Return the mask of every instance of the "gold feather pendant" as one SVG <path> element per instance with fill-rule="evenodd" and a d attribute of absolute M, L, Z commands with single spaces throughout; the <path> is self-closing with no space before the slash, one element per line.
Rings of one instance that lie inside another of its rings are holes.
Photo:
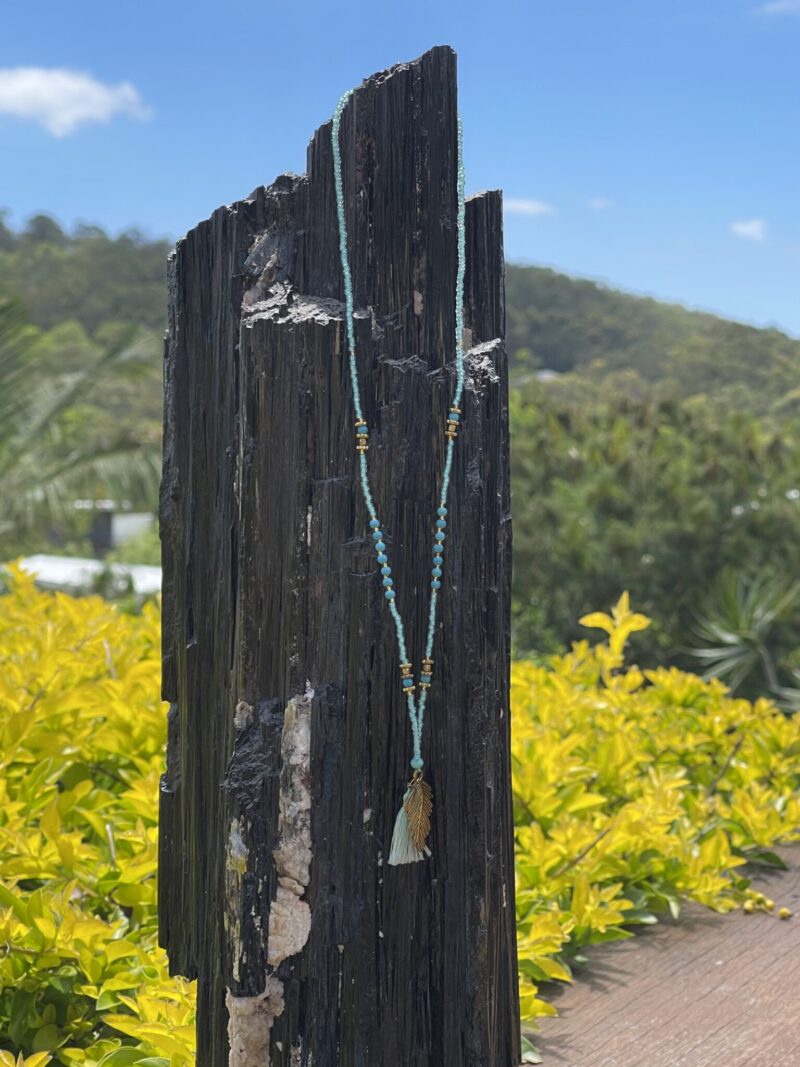
<path fill-rule="evenodd" d="M 429 784 L 424 781 L 421 770 L 416 770 L 409 784 L 403 806 L 407 817 L 410 836 L 416 849 L 422 851 L 431 829 L 432 799 L 432 790 Z"/>

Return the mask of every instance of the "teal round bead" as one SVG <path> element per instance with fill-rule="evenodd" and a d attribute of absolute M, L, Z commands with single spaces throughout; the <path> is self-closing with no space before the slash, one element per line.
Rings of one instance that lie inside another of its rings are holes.
<path fill-rule="evenodd" d="M 374 540 L 377 541 L 381 540 L 383 536 L 382 532 L 379 530 L 375 530 L 372 534 Z"/>
<path fill-rule="evenodd" d="M 414 757 L 410 762 L 411 767 L 415 770 L 420 770 L 424 767 L 424 762 L 421 757 Z"/>
<path fill-rule="evenodd" d="M 446 535 L 443 531 L 439 530 L 435 536 L 435 540 L 440 542 L 444 541 Z"/>
<path fill-rule="evenodd" d="M 437 514 L 442 517 L 444 517 L 447 513 L 447 508 L 443 506 L 440 506 L 437 510 Z"/>
<path fill-rule="evenodd" d="M 444 529 L 447 524 L 445 519 L 441 518 L 436 521 L 436 527 L 439 529 Z"/>
<path fill-rule="evenodd" d="M 373 518 L 370 522 L 370 526 L 371 528 L 376 530 L 380 529 L 380 524 L 379 520 Z"/>
<path fill-rule="evenodd" d="M 437 589 L 441 588 L 441 581 L 436 578 L 434 578 L 431 583 L 432 588 Z"/>
<path fill-rule="evenodd" d="M 443 562 L 443 557 L 437 554 L 433 558 L 433 563 L 437 566 L 441 566 Z"/>
<path fill-rule="evenodd" d="M 436 578 L 441 578 L 442 574 L 441 568 L 437 566 L 432 569 L 432 575 Z"/>
<path fill-rule="evenodd" d="M 391 569 L 388 565 L 381 567 L 381 573 L 385 576 L 387 576 L 391 574 Z"/>
<path fill-rule="evenodd" d="M 383 580 L 383 585 L 388 588 L 392 586 L 393 584 L 393 580 L 389 577 L 385 577 Z"/>
<path fill-rule="evenodd" d="M 395 598 L 395 593 L 393 589 L 387 589 L 385 593 L 386 599 L 391 600 Z"/>
<path fill-rule="evenodd" d="M 388 558 L 385 554 L 381 553 L 382 554 L 379 554 L 377 558 L 379 563 L 384 564 L 388 563 Z"/>
<path fill-rule="evenodd" d="M 375 549 L 379 552 L 383 552 L 385 550 L 386 546 L 382 540 L 378 540 L 375 545 Z"/>

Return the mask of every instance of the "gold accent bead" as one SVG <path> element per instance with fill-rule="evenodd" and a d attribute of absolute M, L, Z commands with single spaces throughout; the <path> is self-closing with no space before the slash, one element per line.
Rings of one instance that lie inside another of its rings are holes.
<path fill-rule="evenodd" d="M 431 673 L 433 668 L 434 660 L 431 658 L 427 657 L 423 659 L 422 664 L 423 673 Z"/>

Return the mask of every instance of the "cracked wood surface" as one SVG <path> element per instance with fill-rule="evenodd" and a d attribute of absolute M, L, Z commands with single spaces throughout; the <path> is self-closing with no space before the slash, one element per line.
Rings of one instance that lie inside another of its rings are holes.
<path fill-rule="evenodd" d="M 543 1020 L 535 1041 L 546 1067 L 791 1067 L 800 1064 L 800 870 L 800 847 L 779 850 L 790 867 L 788 871 L 757 875 L 753 885 L 775 901 L 776 909 L 787 905 L 796 915 L 784 922 L 775 914 L 734 912 L 721 916 L 695 905 L 688 907 L 677 923 L 666 922 L 636 935 L 633 939 L 591 951 L 589 966 L 573 986 L 563 988 L 552 997 L 560 1017 Z"/>
<path fill-rule="evenodd" d="M 228 1057 L 228 1008 L 239 1067 L 266 1045 L 272 1067 L 517 1067 L 519 1055 L 509 743 L 510 513 L 501 193 L 483 192 L 468 199 L 465 301 L 466 390 L 452 482 L 444 581 L 423 750 L 435 798 L 430 861 L 396 869 L 386 865 L 394 819 L 408 779 L 412 739 L 401 691 L 396 643 L 357 481 L 329 121 L 310 140 L 307 175 L 283 175 L 242 201 L 220 208 L 179 241 L 170 265 L 170 313 L 165 355 L 164 471 L 160 507 L 163 560 L 163 695 L 171 703 L 167 765 L 161 788 L 160 933 L 174 972 L 198 977 L 199 1066 L 223 1067 Z M 342 120 L 342 159 L 363 405 L 371 430 L 368 458 L 411 654 L 418 665 L 424 646 L 434 511 L 445 441 L 443 430 L 452 387 L 456 238 L 456 57 L 448 47 L 369 78 L 353 93 Z M 309 744 L 288 743 L 287 710 L 308 694 Z"/>

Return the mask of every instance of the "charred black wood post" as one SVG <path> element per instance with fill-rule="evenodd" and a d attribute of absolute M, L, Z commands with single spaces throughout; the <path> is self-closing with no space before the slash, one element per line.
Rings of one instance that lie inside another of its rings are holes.
<path fill-rule="evenodd" d="M 161 790 L 160 935 L 175 972 L 198 978 L 199 1065 L 346 1067 L 517 1067 L 519 1054 L 509 742 L 510 511 L 501 193 L 480 193 L 467 201 L 466 394 L 451 495 L 444 584 L 424 745 L 427 774 L 435 792 L 432 860 L 403 867 L 386 866 L 393 822 L 409 771 L 410 732 L 400 690 L 397 650 L 357 483 L 329 121 L 309 143 L 307 176 L 283 175 L 245 200 L 219 209 L 179 242 L 171 262 L 169 328 L 166 347 L 164 471 L 160 512 L 163 549 L 163 693 L 171 705 L 167 768 Z M 452 378 L 456 244 L 456 56 L 438 46 L 419 59 L 373 76 L 354 92 L 342 120 L 343 173 L 357 318 L 357 342 L 376 499 L 388 538 L 410 650 L 419 663 L 424 643 L 432 525 Z"/>

